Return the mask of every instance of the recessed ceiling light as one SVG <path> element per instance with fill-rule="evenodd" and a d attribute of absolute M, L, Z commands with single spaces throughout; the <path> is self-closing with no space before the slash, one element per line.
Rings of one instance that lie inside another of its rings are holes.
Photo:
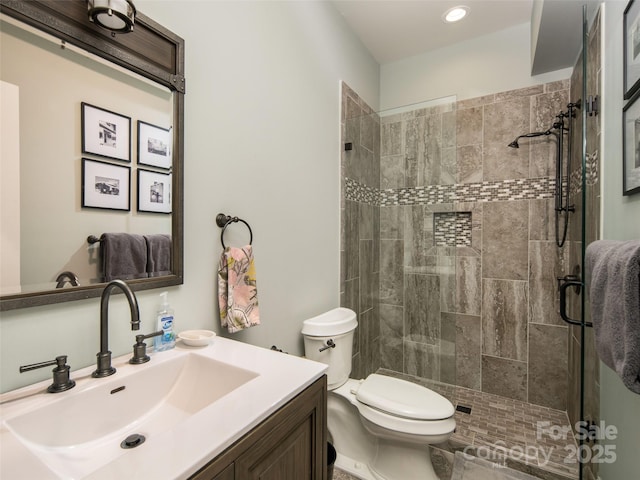
<path fill-rule="evenodd" d="M 456 22 L 460 20 L 466 16 L 470 8 L 466 6 L 457 6 L 449 9 L 444 13 L 442 18 L 445 22 L 450 23 Z"/>

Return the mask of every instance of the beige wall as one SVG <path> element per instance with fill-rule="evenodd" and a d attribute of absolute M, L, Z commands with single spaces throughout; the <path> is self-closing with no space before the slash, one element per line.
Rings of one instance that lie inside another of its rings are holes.
<path fill-rule="evenodd" d="M 18 292 L 20 288 L 20 194 L 19 190 L 20 180 L 20 170 L 19 123 L 15 120 L 19 118 L 19 87 L 1 80 L 0 85 L 0 136 L 1 140 L 0 145 L 0 237 L 0 293 L 7 294 Z"/>
<path fill-rule="evenodd" d="M 339 161 L 340 83 L 342 79 L 357 88 L 372 106 L 378 107 L 378 66 L 328 2 L 174 2 L 138 0 L 136 8 L 183 37 L 186 43 L 185 153 L 185 284 L 169 290 L 169 300 L 176 311 L 176 329 L 205 328 L 220 331 L 216 295 L 216 267 L 221 250 L 219 229 L 215 224 L 216 213 L 222 212 L 247 219 L 253 230 L 262 325 L 232 337 L 268 348 L 273 344 L 295 355 L 303 352 L 300 330 L 304 319 L 339 305 Z M 93 364 L 99 347 L 99 299 L 2 313 L 0 325 L 1 390 L 5 391 L 50 377 L 46 369 L 18 375 L 18 366 L 67 354 L 72 370 Z M 110 345 L 114 355 L 129 353 L 135 338 L 128 325 L 128 308 L 121 298 L 112 299 Z M 152 331 L 159 290 L 139 293 L 143 333 Z M 234 245 L 248 240 L 241 224 L 230 227 L 224 241 Z"/>

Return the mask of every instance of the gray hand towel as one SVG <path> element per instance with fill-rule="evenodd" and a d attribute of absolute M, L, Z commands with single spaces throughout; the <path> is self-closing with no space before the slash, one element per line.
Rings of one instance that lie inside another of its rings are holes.
<path fill-rule="evenodd" d="M 591 243 L 586 250 L 586 279 L 590 297 L 591 315 L 595 333 L 596 349 L 601 360 L 618 374 L 627 388 L 640 395 L 640 240 L 626 241 L 599 240 Z"/>
<path fill-rule="evenodd" d="M 147 278 L 147 248 L 145 238 L 141 235 L 122 233 L 104 233 L 100 239 L 100 246 L 104 278 L 106 282 L 116 279 L 129 280 L 127 279 Z"/>
<path fill-rule="evenodd" d="M 167 275 L 171 274 L 171 236 L 166 234 L 144 235 L 147 245 L 147 272 L 149 277 L 154 277 Z"/>

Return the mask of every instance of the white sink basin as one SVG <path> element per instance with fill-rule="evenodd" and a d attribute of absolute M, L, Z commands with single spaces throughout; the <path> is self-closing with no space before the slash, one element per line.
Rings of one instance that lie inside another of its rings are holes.
<path fill-rule="evenodd" d="M 131 434 L 139 434 L 147 438 L 172 429 L 204 408 L 258 376 L 258 373 L 192 353 L 140 368 L 131 367 L 129 374 L 95 380 L 90 388 L 62 396 L 51 395 L 51 401 L 46 405 L 5 421 L 6 426 L 53 471 L 66 478 L 80 478 L 122 454 L 122 441 Z"/>
<path fill-rule="evenodd" d="M 79 448 L 85 443 L 98 441 L 119 432 L 123 438 L 130 433 L 149 434 L 171 428 L 186 418 L 256 377 L 257 373 L 194 354 L 172 359 L 161 364 L 152 364 L 121 379 L 117 375 L 102 382 L 96 381 L 95 387 L 60 399 L 53 397 L 50 404 L 7 421 L 7 425 L 19 438 L 32 445 L 40 447 L 72 447 Z"/>
<path fill-rule="evenodd" d="M 223 338 L 217 337 L 211 345 L 201 348 L 190 348 L 179 343 L 173 350 L 152 354 L 150 362 L 142 365 L 128 365 L 129 354 L 112 360 L 117 372 L 109 377 L 96 379 L 91 377 L 94 365 L 70 373 L 77 386 L 65 392 L 55 394 L 45 393 L 50 380 L 0 395 L 0 479 L 47 479 L 138 480 L 144 478 L 159 480 L 185 480 L 302 391 L 325 372 L 326 365 Z M 120 444 L 132 434 L 142 435 L 146 440 L 133 448 L 123 449 Z"/>

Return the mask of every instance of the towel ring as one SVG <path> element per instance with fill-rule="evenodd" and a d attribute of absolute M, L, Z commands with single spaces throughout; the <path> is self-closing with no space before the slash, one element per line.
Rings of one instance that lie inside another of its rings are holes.
<path fill-rule="evenodd" d="M 252 230 L 248 223 L 244 220 L 237 217 L 232 217 L 221 213 L 216 216 L 216 224 L 222 228 L 221 237 L 220 237 L 223 248 L 227 248 L 224 242 L 224 234 L 228 226 L 233 223 L 241 222 L 245 224 L 249 231 L 250 235 L 250 240 L 249 245 L 251 245 L 253 237 Z"/>

